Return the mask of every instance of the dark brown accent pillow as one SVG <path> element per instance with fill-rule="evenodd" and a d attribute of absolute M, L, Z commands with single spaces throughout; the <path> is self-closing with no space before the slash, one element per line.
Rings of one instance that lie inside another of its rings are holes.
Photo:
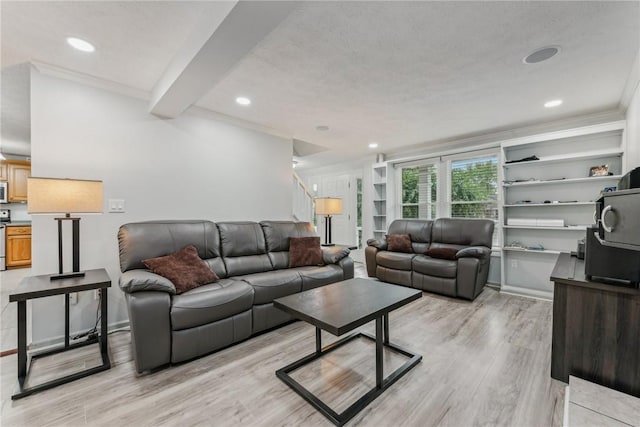
<path fill-rule="evenodd" d="M 413 249 L 411 244 L 411 240 L 409 234 L 386 234 L 387 246 L 387 250 L 389 251 L 409 253 L 413 253 Z"/>
<path fill-rule="evenodd" d="M 440 247 L 436 248 L 431 248 L 426 251 L 426 255 L 427 255 L 433 258 L 443 259 L 450 260 L 456 260 L 456 254 L 459 250 L 455 248 Z"/>
<path fill-rule="evenodd" d="M 320 237 L 316 236 L 311 237 L 290 237 L 289 254 L 289 267 L 295 267 L 319 265 L 323 263 L 322 251 L 320 245 Z"/>
<path fill-rule="evenodd" d="M 172 254 L 142 261 L 152 272 L 168 279 L 173 283 L 176 289 L 176 294 L 180 294 L 205 284 L 211 283 L 220 279 L 198 255 L 197 250 L 194 245 L 189 245 Z"/>

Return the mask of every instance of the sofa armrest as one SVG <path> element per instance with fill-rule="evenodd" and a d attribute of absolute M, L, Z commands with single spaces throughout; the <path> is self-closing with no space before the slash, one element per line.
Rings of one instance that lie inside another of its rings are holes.
<path fill-rule="evenodd" d="M 347 257 L 342 258 L 337 264 L 342 268 L 343 272 L 343 280 L 352 279 L 354 276 L 354 263 L 352 258 L 347 256 Z"/>
<path fill-rule="evenodd" d="M 379 250 L 387 250 L 387 244 L 386 240 L 369 239 L 368 238 L 367 243 L 368 246 L 377 248 Z"/>
<path fill-rule="evenodd" d="M 368 277 L 376 277 L 377 263 L 376 256 L 379 251 L 379 249 L 374 246 L 367 246 L 365 249 L 365 260 L 367 273 Z"/>
<path fill-rule="evenodd" d="M 332 246 L 330 247 L 322 247 L 323 260 L 325 264 L 336 264 L 342 259 L 346 257 L 350 254 L 350 249 L 346 247 L 340 246 Z"/>
<path fill-rule="evenodd" d="M 146 270 L 139 269 L 135 269 L 124 272 L 119 278 L 119 285 L 123 292 L 130 294 L 135 292 L 144 291 L 157 291 L 166 292 L 175 296 L 176 290 L 174 285 L 170 280 L 166 278 Z"/>
<path fill-rule="evenodd" d="M 469 257 L 481 259 L 486 259 L 491 256 L 491 251 L 488 247 L 482 246 L 470 246 L 472 247 L 467 247 L 460 250 L 456 253 L 456 259 L 465 258 L 469 258 Z"/>
<path fill-rule="evenodd" d="M 171 297 L 168 292 L 159 292 L 155 291 L 149 292 L 142 291 L 125 294 L 130 322 L 132 350 L 137 373 L 140 373 L 151 370 L 170 363 L 171 351 L 171 326 L 170 319 Z"/>

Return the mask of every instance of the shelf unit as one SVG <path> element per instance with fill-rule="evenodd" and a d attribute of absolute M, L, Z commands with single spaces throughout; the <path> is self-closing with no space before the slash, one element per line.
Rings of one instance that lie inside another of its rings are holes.
<path fill-rule="evenodd" d="M 558 255 L 562 252 L 576 251 L 577 241 L 584 238 L 586 227 L 593 222 L 595 201 L 605 187 L 615 186 L 625 171 L 623 158 L 625 151 L 624 135 L 625 121 L 614 122 L 508 140 L 501 143 L 502 178 L 501 195 L 502 245 L 501 288 L 504 292 L 549 299 L 553 298 L 553 284 L 549 279 Z M 546 227 L 505 225 L 510 218 L 529 219 L 563 219 L 565 223 L 573 225 L 562 227 Z M 608 165 L 610 176 L 588 177 L 591 166 Z M 546 250 L 533 250 L 510 246 L 515 242 L 523 246 L 542 245 Z M 539 160 L 510 163 L 508 161 L 521 159 L 535 155 Z M 552 201 L 569 201 L 564 203 L 553 203 Z M 531 203 L 521 203 L 527 199 Z M 544 203 L 546 199 L 552 203 Z"/>
<path fill-rule="evenodd" d="M 373 179 L 372 177 L 373 189 L 373 230 L 374 238 L 380 240 L 384 239 L 388 225 L 388 212 L 391 203 L 387 200 L 390 183 L 389 178 L 393 175 L 388 172 L 389 165 L 385 162 L 381 162 L 373 164 L 372 169 Z"/>
<path fill-rule="evenodd" d="M 599 181 L 609 181 L 613 179 L 618 180 L 623 176 L 621 175 L 610 175 L 612 176 L 597 177 L 575 178 L 566 179 L 544 180 L 516 182 L 508 184 L 503 184 L 503 187 L 525 186 L 534 185 L 551 185 L 558 184 L 581 183 Z"/>
<path fill-rule="evenodd" d="M 526 207 L 553 207 L 572 206 L 595 205 L 595 201 L 589 201 L 585 202 L 575 202 L 553 203 L 530 203 L 508 204 L 503 205 L 505 208 Z"/>

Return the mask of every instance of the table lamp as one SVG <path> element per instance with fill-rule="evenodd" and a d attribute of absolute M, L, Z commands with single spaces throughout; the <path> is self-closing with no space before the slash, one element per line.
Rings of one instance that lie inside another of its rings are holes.
<path fill-rule="evenodd" d="M 331 221 L 333 215 L 338 215 L 343 213 L 343 208 L 342 199 L 339 198 L 323 197 L 315 199 L 315 211 L 317 215 L 325 215 L 325 243 L 321 246 L 333 246 L 331 235 Z"/>
<path fill-rule="evenodd" d="M 103 213 L 103 181 L 68 179 L 44 178 L 30 177 L 28 181 L 28 214 L 65 214 L 65 216 L 53 218 L 58 222 L 58 274 L 51 276 L 51 280 L 85 276 L 79 267 L 79 224 L 80 218 L 71 216 L 72 213 Z M 73 268 L 71 273 L 63 273 L 63 252 L 62 225 L 63 221 L 72 221 L 72 264 Z"/>

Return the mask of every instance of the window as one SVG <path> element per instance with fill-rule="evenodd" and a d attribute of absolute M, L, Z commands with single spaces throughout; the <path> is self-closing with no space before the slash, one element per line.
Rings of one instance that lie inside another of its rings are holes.
<path fill-rule="evenodd" d="M 497 156 L 486 156 L 479 158 L 473 158 L 451 161 L 451 172 L 449 177 L 451 185 L 451 217 L 466 218 L 484 218 L 498 220 L 497 191 Z"/>
<path fill-rule="evenodd" d="M 406 167 L 401 169 L 401 183 L 402 201 L 401 199 L 402 218 L 413 218 L 434 219 L 437 215 L 437 165 L 433 164 L 426 164 L 413 167 Z"/>

